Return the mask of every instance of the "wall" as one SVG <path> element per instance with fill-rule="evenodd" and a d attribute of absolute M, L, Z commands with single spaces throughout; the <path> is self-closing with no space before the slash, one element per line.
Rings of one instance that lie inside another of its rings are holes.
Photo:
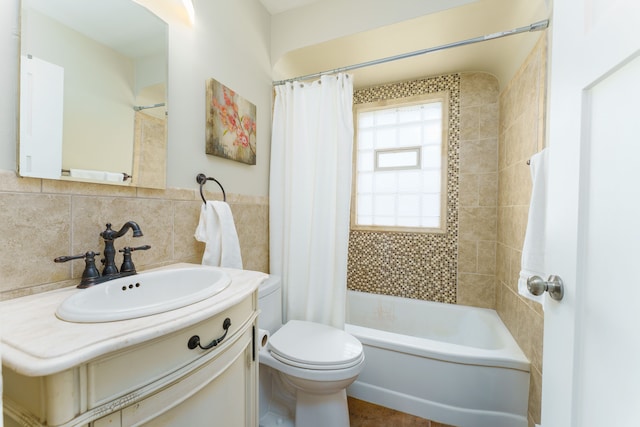
<path fill-rule="evenodd" d="M 154 190 L 15 177 L 17 81 L 19 31 L 18 20 L 19 0 L 9 0 L 2 3 L 0 17 L 0 60 L 5 66 L 0 71 L 0 91 L 7 96 L 0 97 L 0 221 L 3 225 L 3 243 L 0 247 L 0 298 L 8 298 L 76 283 L 83 268 L 82 261 L 54 264 L 53 257 L 101 250 L 99 233 L 109 221 L 117 228 L 126 220 L 136 220 L 146 235 L 134 241 L 128 236 L 117 242 L 118 249 L 125 244 L 150 244 L 152 249 L 133 254 L 138 270 L 180 261 L 199 262 L 204 246 L 193 239 L 201 203 L 195 176 L 200 172 L 216 177 L 225 187 L 237 225 L 245 268 L 268 271 L 268 238 L 267 207 L 269 150 L 272 88 L 269 55 L 269 16 L 257 0 L 239 0 L 231 2 L 211 2 L 207 0 L 195 0 L 196 22 L 192 28 L 169 13 L 162 16 L 169 24 L 169 96 L 167 190 Z M 205 117 L 204 112 L 205 79 L 214 77 L 256 105 L 258 118 L 257 166 L 250 166 L 204 154 Z M 218 195 L 214 184 L 207 184 L 207 189 Z"/>
<path fill-rule="evenodd" d="M 448 244 L 438 244 L 429 234 L 351 232 L 349 251 L 349 270 L 348 285 L 350 289 L 417 298 L 421 298 L 496 309 L 532 364 L 529 409 L 530 425 L 540 422 L 542 369 L 543 313 L 539 305 L 517 295 L 517 286 L 531 187 L 527 160 L 544 145 L 544 119 L 546 80 L 546 37 L 542 37 L 514 77 L 500 94 L 497 79 L 487 73 L 463 73 L 459 75 L 459 120 L 457 131 L 451 134 L 459 139 L 457 153 L 449 157 L 449 166 L 459 164 L 451 178 L 457 179 L 457 186 L 450 187 L 449 202 L 457 203 L 457 238 L 448 239 Z M 389 87 L 414 89 L 422 86 L 420 81 L 367 89 L 367 93 L 373 92 L 378 96 L 386 96 Z M 456 298 L 450 298 L 452 288 Z"/>
<path fill-rule="evenodd" d="M 495 308 L 495 280 L 497 220 L 498 167 L 497 162 L 498 138 L 498 102 L 499 88 L 498 81 L 494 76 L 483 73 L 466 73 L 461 80 L 461 102 L 459 194 L 459 219 L 457 304 L 489 308 Z"/>
<path fill-rule="evenodd" d="M 404 233 L 351 231 L 349 246 L 348 285 L 349 289 L 451 303 L 456 303 L 494 308 L 496 234 L 498 103 L 498 83 L 496 78 L 486 73 L 462 73 L 357 90 L 354 94 L 354 103 L 370 102 L 374 100 L 391 99 L 446 90 L 450 92 L 447 204 L 447 229 L 445 234 L 427 233 Z"/>
<path fill-rule="evenodd" d="M 427 2 L 420 0 L 396 0 L 392 2 L 385 0 L 324 0 L 320 2 L 311 2 L 305 6 L 273 15 L 271 35 L 272 39 L 271 54 L 274 66 L 284 54 L 308 46 L 345 36 L 404 21 L 411 20 L 417 17 L 475 2 L 478 0 L 448 0 L 444 2 Z M 360 19 L 352 19 L 356 15 Z"/>
<path fill-rule="evenodd" d="M 258 196 L 266 196 L 268 192 L 272 89 L 271 69 L 269 53 L 270 39 L 270 16 L 257 0 L 238 0 L 231 2 L 213 2 L 206 0 L 194 0 L 195 20 L 193 27 L 184 23 L 178 14 L 160 8 L 164 2 L 150 2 L 158 7 L 156 11 L 169 25 L 168 104 L 168 146 L 167 185 L 172 188 L 196 188 L 195 175 L 200 172 L 218 178 L 230 193 Z M 257 106 L 257 165 L 251 166 L 205 154 L 205 80 L 213 77 Z M 18 78 L 19 38 L 19 0 L 7 0 L 2 2 L 0 17 L 0 60 L 4 65 L 0 71 L 0 90 L 4 95 L 0 102 L 0 170 L 15 170 Z"/>
<path fill-rule="evenodd" d="M 15 177 L 14 172 L 2 172 L 0 176 L 0 222 L 4 224 L 3 243 L 0 247 L 0 299 L 6 299 L 65 286 L 78 284 L 85 263 L 81 260 L 59 264 L 52 262 L 56 256 L 81 254 L 89 250 L 100 252 L 104 249 L 99 235 L 108 221 L 118 230 L 127 220 L 135 220 L 140 226 L 145 236 L 133 239 L 130 232 L 116 241 L 116 248 L 149 244 L 151 249 L 133 253 L 133 260 L 138 270 L 180 262 L 201 263 L 204 244 L 196 241 L 193 236 L 196 228 L 202 203 L 199 192 L 183 189 L 155 190 Z M 245 269 L 268 272 L 268 202 L 264 197 L 227 194 L 236 223 Z M 207 192 L 207 200 L 219 199 L 219 193 Z M 116 257 L 118 268 L 122 261 L 120 253 Z"/>
<path fill-rule="evenodd" d="M 540 422 L 542 369 L 542 352 L 544 315 L 540 305 L 518 295 L 517 285 L 531 190 L 530 171 L 526 161 L 544 146 L 546 75 L 546 38 L 544 35 L 500 96 L 500 129 L 498 162 L 499 168 L 497 268 L 496 308 L 499 314 L 531 362 L 532 371 L 530 384 L 529 425 Z"/>
<path fill-rule="evenodd" d="M 260 196 L 268 196 L 272 95 L 272 83 L 269 50 L 270 16 L 257 0 L 212 1 L 208 0 L 194 0 L 196 19 L 193 28 L 177 25 L 170 25 L 169 38 L 169 112 L 168 133 L 169 137 L 167 182 L 170 187 L 193 188 L 195 180 L 194 175 L 201 172 L 219 179 L 230 193 Z M 204 154 L 205 146 L 205 81 L 209 78 L 214 78 L 257 106 L 257 164 L 252 166 Z"/>
<path fill-rule="evenodd" d="M 349 238 L 347 283 L 348 289 L 443 302 L 456 303 L 456 281 L 458 221 L 458 189 L 459 135 L 460 75 L 453 74 L 408 82 L 385 85 L 354 91 L 354 104 L 366 103 L 445 91 L 449 93 L 449 116 L 448 131 L 449 137 L 446 169 L 447 179 L 447 192 L 446 229 L 444 233 L 417 233 L 377 232 L 361 230 L 351 230 Z"/>

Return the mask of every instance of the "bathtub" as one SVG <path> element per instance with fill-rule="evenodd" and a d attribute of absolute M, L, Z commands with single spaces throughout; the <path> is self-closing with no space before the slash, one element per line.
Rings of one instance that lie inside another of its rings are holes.
<path fill-rule="evenodd" d="M 351 291 L 347 291 L 347 323 L 344 328 L 363 343 L 366 358 L 364 370 L 346 392 L 350 396 L 417 416 L 459 427 L 526 427 L 528 399 L 530 363 L 494 310 L 484 309 Z"/>

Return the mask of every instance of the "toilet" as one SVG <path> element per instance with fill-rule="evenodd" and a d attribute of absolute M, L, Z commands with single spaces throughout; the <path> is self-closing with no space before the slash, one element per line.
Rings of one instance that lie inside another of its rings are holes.
<path fill-rule="evenodd" d="M 259 350 L 260 374 L 260 427 L 282 426 L 287 427 L 349 427 L 349 419 L 346 394 L 346 387 L 354 382 L 364 365 L 364 355 L 362 344 L 354 337 L 342 330 L 326 325 L 306 321 L 292 320 L 282 325 L 281 279 L 272 275 L 259 287 L 259 328 L 268 331 L 270 335 L 268 342 Z"/>

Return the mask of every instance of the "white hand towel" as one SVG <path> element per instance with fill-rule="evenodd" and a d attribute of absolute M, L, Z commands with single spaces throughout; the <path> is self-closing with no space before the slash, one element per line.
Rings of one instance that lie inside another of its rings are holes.
<path fill-rule="evenodd" d="M 123 182 L 124 180 L 124 175 L 123 173 L 105 172 L 104 173 L 105 177 L 103 178 L 107 181 L 112 182 Z"/>
<path fill-rule="evenodd" d="M 70 176 L 73 177 L 85 179 L 101 180 L 105 180 L 105 171 L 91 170 L 78 169 L 70 168 Z"/>
<path fill-rule="evenodd" d="M 229 206 L 226 202 L 210 201 L 202 205 L 199 223 L 195 233 L 195 238 L 199 241 L 206 243 L 202 264 L 207 265 L 242 269 L 242 262 L 239 242 L 231 210 Z"/>
<path fill-rule="evenodd" d="M 544 149 L 530 158 L 530 170 L 532 181 L 532 190 L 526 231 L 522 253 L 521 268 L 518 284 L 518 291 L 522 296 L 540 303 L 544 309 L 545 294 L 538 296 L 531 294 L 527 288 L 527 278 L 536 275 L 546 280 L 545 273 L 545 227 L 547 166 L 548 150 Z"/>

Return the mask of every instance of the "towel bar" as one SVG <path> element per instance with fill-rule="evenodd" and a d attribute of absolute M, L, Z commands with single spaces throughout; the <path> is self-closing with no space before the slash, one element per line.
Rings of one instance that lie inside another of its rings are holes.
<path fill-rule="evenodd" d="M 209 180 L 216 182 L 222 191 L 223 197 L 223 201 L 226 201 L 226 194 L 224 189 L 222 185 L 219 181 L 212 177 L 208 177 L 201 173 L 199 174 L 198 174 L 196 178 L 196 182 L 200 184 L 200 194 L 203 201 L 206 205 L 207 200 L 204 196 L 203 189 L 204 184 Z"/>

